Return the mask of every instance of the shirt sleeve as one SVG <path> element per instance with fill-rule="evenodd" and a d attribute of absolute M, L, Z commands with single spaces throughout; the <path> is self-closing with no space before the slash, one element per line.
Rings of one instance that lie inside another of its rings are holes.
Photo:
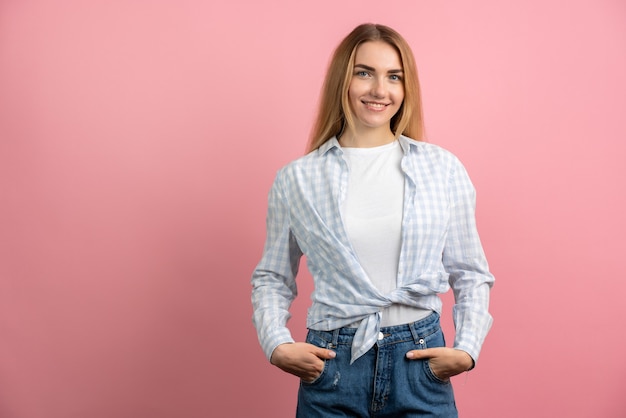
<path fill-rule="evenodd" d="M 443 263 L 449 275 L 449 283 L 454 292 L 455 304 L 453 308 L 453 315 L 456 334 L 454 347 L 467 352 L 476 363 L 485 338 L 494 320 L 488 311 L 490 290 L 494 282 L 494 278 L 489 269 L 476 227 L 475 212 L 475 190 L 465 169 L 457 159 L 450 178 L 451 219 L 443 255 Z"/>
<path fill-rule="evenodd" d="M 280 185 L 280 173 L 274 182 L 269 194 L 267 216 L 266 221 L 267 235 L 262 258 L 253 273 L 251 281 L 252 289 L 253 321 L 262 348 L 269 361 L 273 351 L 280 344 L 294 342 L 286 323 L 290 317 L 289 308 L 297 294 L 297 290 L 295 278 L 297 274 L 302 253 L 290 229 L 289 209 Z"/>

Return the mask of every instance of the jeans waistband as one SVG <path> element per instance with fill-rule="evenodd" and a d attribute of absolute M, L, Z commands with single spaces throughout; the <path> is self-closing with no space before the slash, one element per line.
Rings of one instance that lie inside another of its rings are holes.
<path fill-rule="evenodd" d="M 440 317 L 438 313 L 434 312 L 426 317 L 417 321 L 407 324 L 385 327 L 381 327 L 379 331 L 379 344 L 383 344 L 392 343 L 410 340 L 417 342 L 440 329 Z M 346 327 L 328 331 L 308 330 L 315 333 L 318 337 L 335 346 L 339 344 L 345 344 L 350 345 L 358 328 L 350 328 Z"/>

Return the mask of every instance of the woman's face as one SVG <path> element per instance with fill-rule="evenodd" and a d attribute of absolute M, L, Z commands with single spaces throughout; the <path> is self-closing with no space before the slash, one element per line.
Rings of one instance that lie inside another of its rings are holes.
<path fill-rule="evenodd" d="M 393 46 L 381 41 L 368 41 L 358 46 L 356 51 L 353 72 L 349 87 L 348 96 L 351 109 L 355 117 L 356 133 L 385 128 L 389 131 L 391 118 L 395 115 L 401 106 L 404 98 L 403 68 L 399 54 Z"/>

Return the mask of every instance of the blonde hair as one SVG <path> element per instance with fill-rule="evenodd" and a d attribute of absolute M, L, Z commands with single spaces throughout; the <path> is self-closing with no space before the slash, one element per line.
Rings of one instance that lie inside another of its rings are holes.
<path fill-rule="evenodd" d="M 366 23 L 358 26 L 344 38 L 335 50 L 328 68 L 321 92 L 317 117 L 310 136 L 308 147 L 309 152 L 315 150 L 332 137 L 340 135 L 346 124 L 350 127 L 354 127 L 354 116 L 348 101 L 348 91 L 352 75 L 356 50 L 360 44 L 370 41 L 383 41 L 394 47 L 400 56 L 404 74 L 404 87 L 405 93 L 403 102 L 399 110 L 392 118 L 390 123 L 391 129 L 395 136 L 405 135 L 416 140 L 424 140 L 423 117 L 417 68 L 413 54 L 408 44 L 401 35 L 394 30 L 384 25 Z"/>

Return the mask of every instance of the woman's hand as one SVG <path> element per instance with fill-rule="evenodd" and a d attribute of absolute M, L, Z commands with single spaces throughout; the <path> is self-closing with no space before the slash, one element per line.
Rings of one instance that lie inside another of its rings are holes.
<path fill-rule="evenodd" d="M 438 347 L 426 349 L 409 351 L 406 355 L 407 359 L 416 360 L 424 359 L 427 360 L 433 373 L 441 380 L 447 380 L 451 377 L 471 369 L 474 364 L 472 357 L 466 352 L 461 350 L 445 347 Z"/>
<path fill-rule="evenodd" d="M 311 382 L 318 378 L 323 370 L 324 366 L 324 360 L 335 358 L 336 354 L 334 351 L 318 347 L 314 345 L 306 343 L 286 343 L 280 345 L 273 351 L 270 362 L 284 371 L 294 375 L 306 382 Z"/>

